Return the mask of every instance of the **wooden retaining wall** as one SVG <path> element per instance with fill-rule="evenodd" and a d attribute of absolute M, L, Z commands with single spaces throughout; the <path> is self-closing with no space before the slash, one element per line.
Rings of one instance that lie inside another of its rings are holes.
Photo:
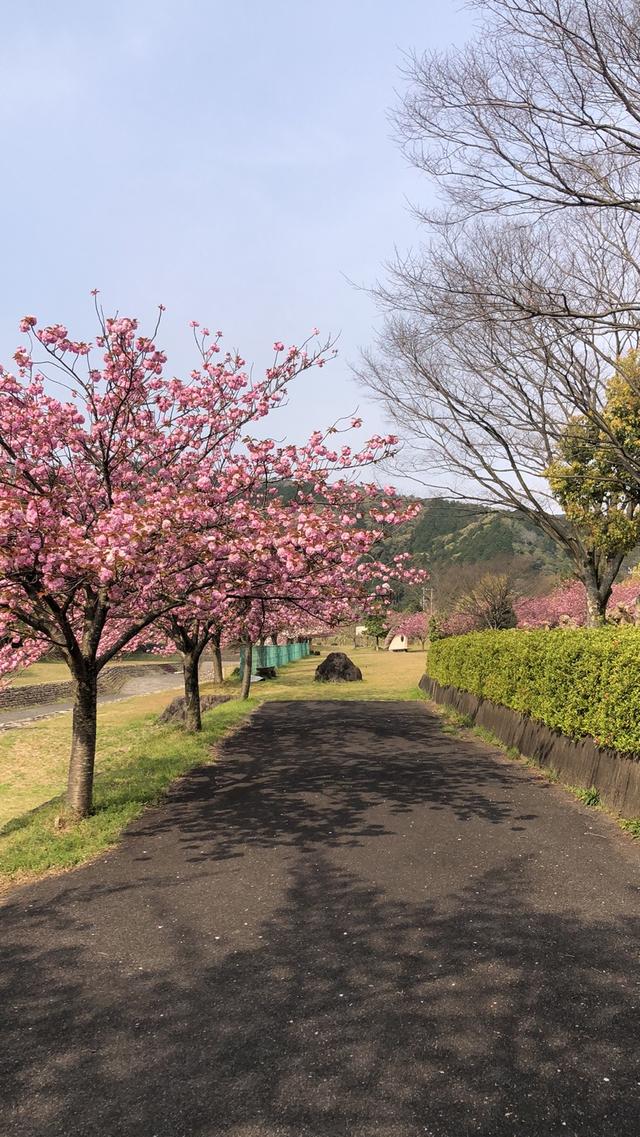
<path fill-rule="evenodd" d="M 600 747 L 589 737 L 573 740 L 530 718 L 509 708 L 475 696 L 452 686 L 443 686 L 425 674 L 418 685 L 428 697 L 440 704 L 449 705 L 496 736 L 504 745 L 516 748 L 520 753 L 545 767 L 553 769 L 566 784 L 587 788 L 596 787 L 603 802 L 612 809 L 629 818 L 640 816 L 640 756 L 625 755 L 613 749 Z"/>

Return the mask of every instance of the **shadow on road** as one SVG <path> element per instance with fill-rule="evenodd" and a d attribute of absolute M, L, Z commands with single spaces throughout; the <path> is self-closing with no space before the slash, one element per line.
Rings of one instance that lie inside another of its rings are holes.
<path fill-rule="evenodd" d="M 443 736 L 423 709 L 400 704 L 348 706 L 325 704 L 267 707 L 231 741 L 218 767 L 195 772 L 176 788 L 165 808 L 147 814 L 107 861 L 25 891 L 2 910 L 0 1116 L 6 1137 L 87 1137 L 92 1134 L 162 1137 L 510 1137 L 629 1137 L 636 1132 L 638 1096 L 637 921 L 591 913 L 579 863 L 566 870 L 567 895 L 580 888 L 580 902 L 563 908 L 554 881 L 541 890 L 534 829 L 526 846 L 521 830 L 536 814 L 517 814 L 515 783 L 529 795 L 527 779 L 477 747 Z M 444 810 L 455 833 L 477 828 L 496 863 L 471 877 L 463 865 L 450 877 L 447 857 L 425 859 L 425 841 Z M 386 888 L 378 871 L 382 857 L 397 874 L 417 866 L 419 889 Z M 404 829 L 424 805 L 414 860 L 407 862 Z"/>
<path fill-rule="evenodd" d="M 593 1137 L 634 1132 L 639 1087 L 633 1072 L 638 1037 L 637 1014 L 625 985 L 635 966 L 619 925 L 586 925 L 572 916 L 551 916 L 513 904 L 512 874 L 521 875 L 521 863 L 487 875 L 476 889 L 453 896 L 442 908 L 392 902 L 326 860 L 305 858 L 297 867 L 284 904 L 261 927 L 259 945 L 212 960 L 184 925 L 173 932 L 182 966 L 170 975 L 103 971 L 95 988 L 93 962 L 83 950 L 34 949 L 28 936 L 18 940 L 3 962 L 3 1118 L 10 1134 L 202 1134 L 337 1137 L 432 1135 L 570 1134 Z M 65 904 L 54 910 L 33 910 L 31 922 L 65 934 Z"/>
<path fill-rule="evenodd" d="M 223 747 L 217 764 L 194 771 L 170 796 L 171 809 L 161 817 L 153 814 L 135 830 L 142 835 L 179 822 L 188 857 L 207 861 L 242 855 L 247 845 L 273 847 L 274 842 L 297 849 L 356 845 L 370 837 L 382 836 L 387 830 L 384 822 L 372 819 L 377 810 L 397 817 L 425 804 L 438 811 L 451 811 L 459 820 L 481 819 L 494 825 L 519 821 L 506 794 L 515 774 L 485 754 L 474 744 L 443 735 L 436 717 L 407 703 L 377 704 L 387 708 L 387 717 L 373 716 L 367 704 L 321 703 L 269 704 Z"/>

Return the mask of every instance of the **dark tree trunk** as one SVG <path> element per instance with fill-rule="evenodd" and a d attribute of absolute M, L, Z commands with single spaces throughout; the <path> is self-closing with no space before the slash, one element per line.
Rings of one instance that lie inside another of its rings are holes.
<path fill-rule="evenodd" d="M 68 777 L 67 802 L 70 809 L 77 818 L 87 817 L 91 810 L 95 760 L 97 713 L 97 673 L 94 666 L 84 669 L 81 676 L 74 676 L 75 688 L 72 723 L 72 742 Z"/>
<path fill-rule="evenodd" d="M 199 683 L 199 663 L 202 649 L 193 649 L 189 651 L 182 651 L 185 706 L 185 729 L 194 733 L 202 730 Z"/>
<path fill-rule="evenodd" d="M 251 679 L 251 674 L 253 658 L 253 646 L 250 641 L 246 643 L 245 656 L 245 662 L 241 690 L 241 698 L 245 699 L 249 698 Z"/>
<path fill-rule="evenodd" d="M 220 645 L 221 637 L 221 633 L 216 633 L 212 638 L 213 679 L 214 684 L 222 684 L 224 676 L 223 673 L 223 667 L 221 647 Z"/>
<path fill-rule="evenodd" d="M 604 569 L 595 560 L 589 559 L 586 564 L 582 566 L 582 579 L 585 585 L 587 606 L 587 618 L 586 622 L 588 627 L 596 627 L 605 623 L 607 606 L 611 596 L 613 584 L 619 572 L 623 559 L 623 555 L 619 554 L 608 560 Z"/>

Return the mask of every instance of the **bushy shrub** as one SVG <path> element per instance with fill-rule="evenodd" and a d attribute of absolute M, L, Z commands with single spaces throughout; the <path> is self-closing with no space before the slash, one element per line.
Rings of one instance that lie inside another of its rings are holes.
<path fill-rule="evenodd" d="M 516 596 L 508 577 L 504 574 L 489 573 L 482 576 L 472 589 L 459 599 L 457 607 L 458 612 L 471 618 L 476 629 L 487 629 L 500 630 L 514 628 L 518 622 L 513 605 Z"/>
<path fill-rule="evenodd" d="M 427 674 L 442 685 L 451 685 L 525 714 L 573 738 L 591 736 L 601 745 L 611 746 L 626 753 L 640 753 L 640 629 L 632 627 L 605 627 L 601 628 L 543 631 L 510 630 L 478 632 L 432 642 L 427 654 Z"/>

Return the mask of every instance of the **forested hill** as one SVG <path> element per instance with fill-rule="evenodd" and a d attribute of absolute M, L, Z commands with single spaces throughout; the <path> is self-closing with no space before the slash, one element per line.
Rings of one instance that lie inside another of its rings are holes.
<path fill-rule="evenodd" d="M 385 539 L 382 557 L 388 561 L 398 552 L 410 552 L 418 562 L 430 570 L 433 584 L 438 586 L 438 591 L 450 592 L 449 584 L 445 585 L 445 577 L 451 576 L 450 584 L 473 583 L 474 577 L 487 571 L 507 572 L 520 591 L 527 594 L 551 588 L 556 580 L 570 575 L 571 565 L 558 546 L 530 521 L 514 512 L 440 498 L 423 499 L 421 512 L 415 520 L 390 533 Z M 286 501 L 295 493 L 294 487 L 286 483 L 278 488 Z"/>
<path fill-rule="evenodd" d="M 424 500 L 421 512 L 414 521 L 387 536 L 384 543 L 383 559 L 389 559 L 398 552 L 410 552 L 430 573 L 431 600 L 439 610 L 448 610 L 455 605 L 457 597 L 475 585 L 478 578 L 487 572 L 507 573 L 518 594 L 529 595 L 550 591 L 558 581 L 571 574 L 571 565 L 558 546 L 539 529 L 525 518 L 513 512 L 439 498 Z M 418 599 L 413 590 L 399 589 L 395 603 L 400 607 L 413 606 Z"/>
<path fill-rule="evenodd" d="M 416 554 L 425 554 L 432 563 L 450 562 L 460 564 L 467 564 L 522 557 L 530 558 L 532 570 L 548 574 L 567 573 L 568 563 L 556 544 L 531 522 L 516 513 L 439 498 L 425 500 L 421 513 L 400 538 L 405 548 Z"/>

